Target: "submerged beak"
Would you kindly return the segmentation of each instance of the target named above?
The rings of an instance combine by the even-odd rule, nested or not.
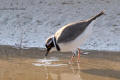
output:
[[[45,56],[47,57],[47,56],[49,52],[47,49]]]
[[[47,57],[48,53],[50,52],[51,48],[47,48],[45,56]]]

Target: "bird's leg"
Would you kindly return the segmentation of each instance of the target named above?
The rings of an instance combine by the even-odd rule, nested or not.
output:
[[[74,52],[71,58],[71,62],[73,62],[75,56]]]
[[[78,47],[78,62],[80,62],[80,49]]]

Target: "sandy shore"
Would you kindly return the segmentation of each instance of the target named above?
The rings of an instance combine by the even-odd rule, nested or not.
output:
[[[7,57],[21,57],[36,58],[44,58],[45,56],[46,51],[43,47],[43,49],[41,48],[37,48],[33,47],[35,48],[23,49],[18,49],[13,46],[7,46],[3,45],[5,46],[0,46],[0,54],[1,56],[0,57],[4,57],[2,56]],[[104,58],[113,60],[116,59],[114,60],[119,60],[120,58],[117,58],[117,55],[119,57],[120,56],[120,52],[106,51],[102,51],[88,50],[90,51],[86,50],[82,50],[81,56],[91,58],[89,57],[96,58]],[[60,57],[65,57],[63,58],[67,57],[71,57],[72,55],[72,53],[70,52],[63,53],[59,52],[51,52],[53,53],[49,53],[48,57],[53,57],[51,56]],[[85,55],[84,53],[89,53]],[[113,58],[114,57],[116,58]]]

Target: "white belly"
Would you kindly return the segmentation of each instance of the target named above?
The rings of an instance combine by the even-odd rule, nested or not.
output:
[[[79,46],[80,48],[80,44],[81,46],[90,35],[92,33],[92,29],[95,21],[93,21],[86,29],[83,33],[74,40],[70,42],[62,44],[63,43],[57,45],[59,45],[61,49],[61,52],[65,52],[72,51],[76,50]]]

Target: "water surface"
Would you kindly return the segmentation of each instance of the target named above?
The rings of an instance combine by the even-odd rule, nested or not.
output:
[[[70,53],[63,53],[65,54],[57,53],[52,53],[46,58],[44,58],[44,51],[42,51],[38,49],[22,50],[22,52],[14,49],[8,48],[0,48],[0,80],[120,80],[120,56],[119,52],[106,52],[90,51],[89,54],[81,54],[80,61],[78,64],[77,60],[77,56],[74,60],[74,62],[70,63],[69,61],[72,54]]]

